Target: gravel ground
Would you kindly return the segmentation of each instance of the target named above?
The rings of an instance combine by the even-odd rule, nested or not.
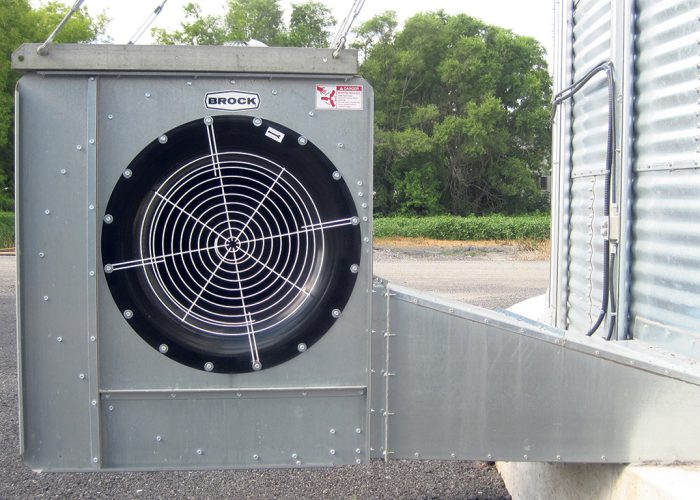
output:
[[[21,463],[18,448],[15,310],[15,257],[0,256],[0,472],[0,499],[21,498],[333,498],[444,498],[457,499],[480,498],[510,498],[494,465],[478,462],[422,461],[392,461],[388,464],[374,460],[370,466],[344,467],[329,469],[285,469],[263,470],[129,473],[35,473]],[[413,255],[409,260],[412,278],[409,284],[414,285],[417,270],[423,266],[424,275],[435,281],[430,265],[436,262]],[[525,288],[517,299],[507,296],[511,303],[529,297]],[[381,273],[383,264],[379,255],[376,272]],[[460,282],[462,287],[471,286],[469,279]],[[464,259],[457,259],[458,264],[469,263]],[[397,256],[395,263],[406,259]],[[453,261],[440,259],[440,264]],[[507,270],[510,261],[504,261]],[[547,285],[543,278],[541,288]]]

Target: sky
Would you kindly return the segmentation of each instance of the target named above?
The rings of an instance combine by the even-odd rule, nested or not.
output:
[[[410,0],[365,0],[364,6],[354,25],[358,25],[377,14],[386,10],[396,10],[400,22],[419,12],[432,11],[442,9],[450,14],[464,13],[482,20],[487,23],[510,29],[517,34],[535,37],[547,50],[550,67],[553,42],[553,14],[554,0],[430,0],[426,1]],[[126,43],[162,0],[84,0],[83,4],[93,16],[104,11],[111,20],[108,29],[108,34],[116,44]],[[183,18],[182,7],[191,0],[168,0],[163,10],[152,26],[164,28],[168,30],[177,29]],[[330,8],[339,23],[345,18],[353,4],[353,0],[320,0]],[[223,13],[225,0],[199,0],[198,2],[206,14],[216,14]],[[293,3],[299,3],[304,0],[280,0],[280,4],[288,17]],[[138,43],[151,43],[150,28]],[[60,0],[65,4],[70,6],[74,5],[74,0]],[[31,0],[32,5],[40,4],[42,0]]]

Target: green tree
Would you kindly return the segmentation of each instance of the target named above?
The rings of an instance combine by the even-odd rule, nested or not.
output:
[[[0,4],[0,197],[9,191],[5,189],[12,186],[14,176],[13,149],[14,91],[19,75],[11,70],[10,59],[12,52],[25,42],[43,42],[68,11],[69,7],[54,1],[34,9],[30,5],[28,0],[3,0]],[[82,9],[75,14],[55,39],[55,43],[66,43],[92,41],[103,36],[107,20],[103,14],[93,19],[88,14],[86,10]]]
[[[293,4],[286,45],[300,47],[328,47],[330,35],[329,28],[335,25],[336,21],[332,15],[330,9],[320,2],[314,1],[309,1],[298,4]]]
[[[458,214],[526,211],[538,208],[542,199],[536,178],[548,161],[550,138],[549,118],[550,84],[542,47],[532,38],[518,36],[507,30],[487,24],[465,15],[452,16],[439,12],[417,14],[405,22],[404,29],[398,32],[395,13],[385,12],[357,28],[355,45],[363,55],[362,73],[375,88],[376,128],[375,167],[376,207],[387,212],[422,213],[435,210],[430,193],[438,182],[440,197],[438,209]],[[413,140],[398,141],[405,134]],[[424,190],[411,188],[420,185]]]
[[[284,25],[283,12],[278,0],[229,0],[226,5],[226,11],[221,15],[203,15],[198,3],[188,3],[184,8],[184,19],[179,29],[171,32],[158,28],[152,29],[152,34],[157,43],[164,44],[218,45],[228,42],[246,42],[253,39],[272,46],[323,47],[328,45],[329,35],[328,29],[335,24],[335,20],[326,6],[318,1],[312,0],[293,5],[289,26]]]

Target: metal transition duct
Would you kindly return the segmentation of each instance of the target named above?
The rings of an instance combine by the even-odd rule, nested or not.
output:
[[[564,331],[512,315],[432,298],[371,278],[372,90],[358,74],[354,51],[276,48],[56,45],[40,56],[35,45],[24,45],[13,56],[13,68],[25,72],[17,88],[17,159],[18,321],[22,458],[31,468],[43,470],[143,469],[324,466],[367,463],[371,457],[594,462],[664,461],[700,459],[700,374],[693,364],[683,364],[659,352],[640,351],[588,337],[569,339]]]

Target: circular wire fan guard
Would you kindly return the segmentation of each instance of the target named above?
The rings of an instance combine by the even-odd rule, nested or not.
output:
[[[349,299],[355,284],[360,256],[361,238],[357,213],[348,188],[328,158],[317,147],[284,126],[255,117],[207,117],[177,127],[152,142],[134,159],[115,186],[108,203],[102,233],[102,255],[106,279],[116,304],[137,333],[160,353],[188,366],[214,372],[244,372],[274,366],[304,351],[330,329]]]

